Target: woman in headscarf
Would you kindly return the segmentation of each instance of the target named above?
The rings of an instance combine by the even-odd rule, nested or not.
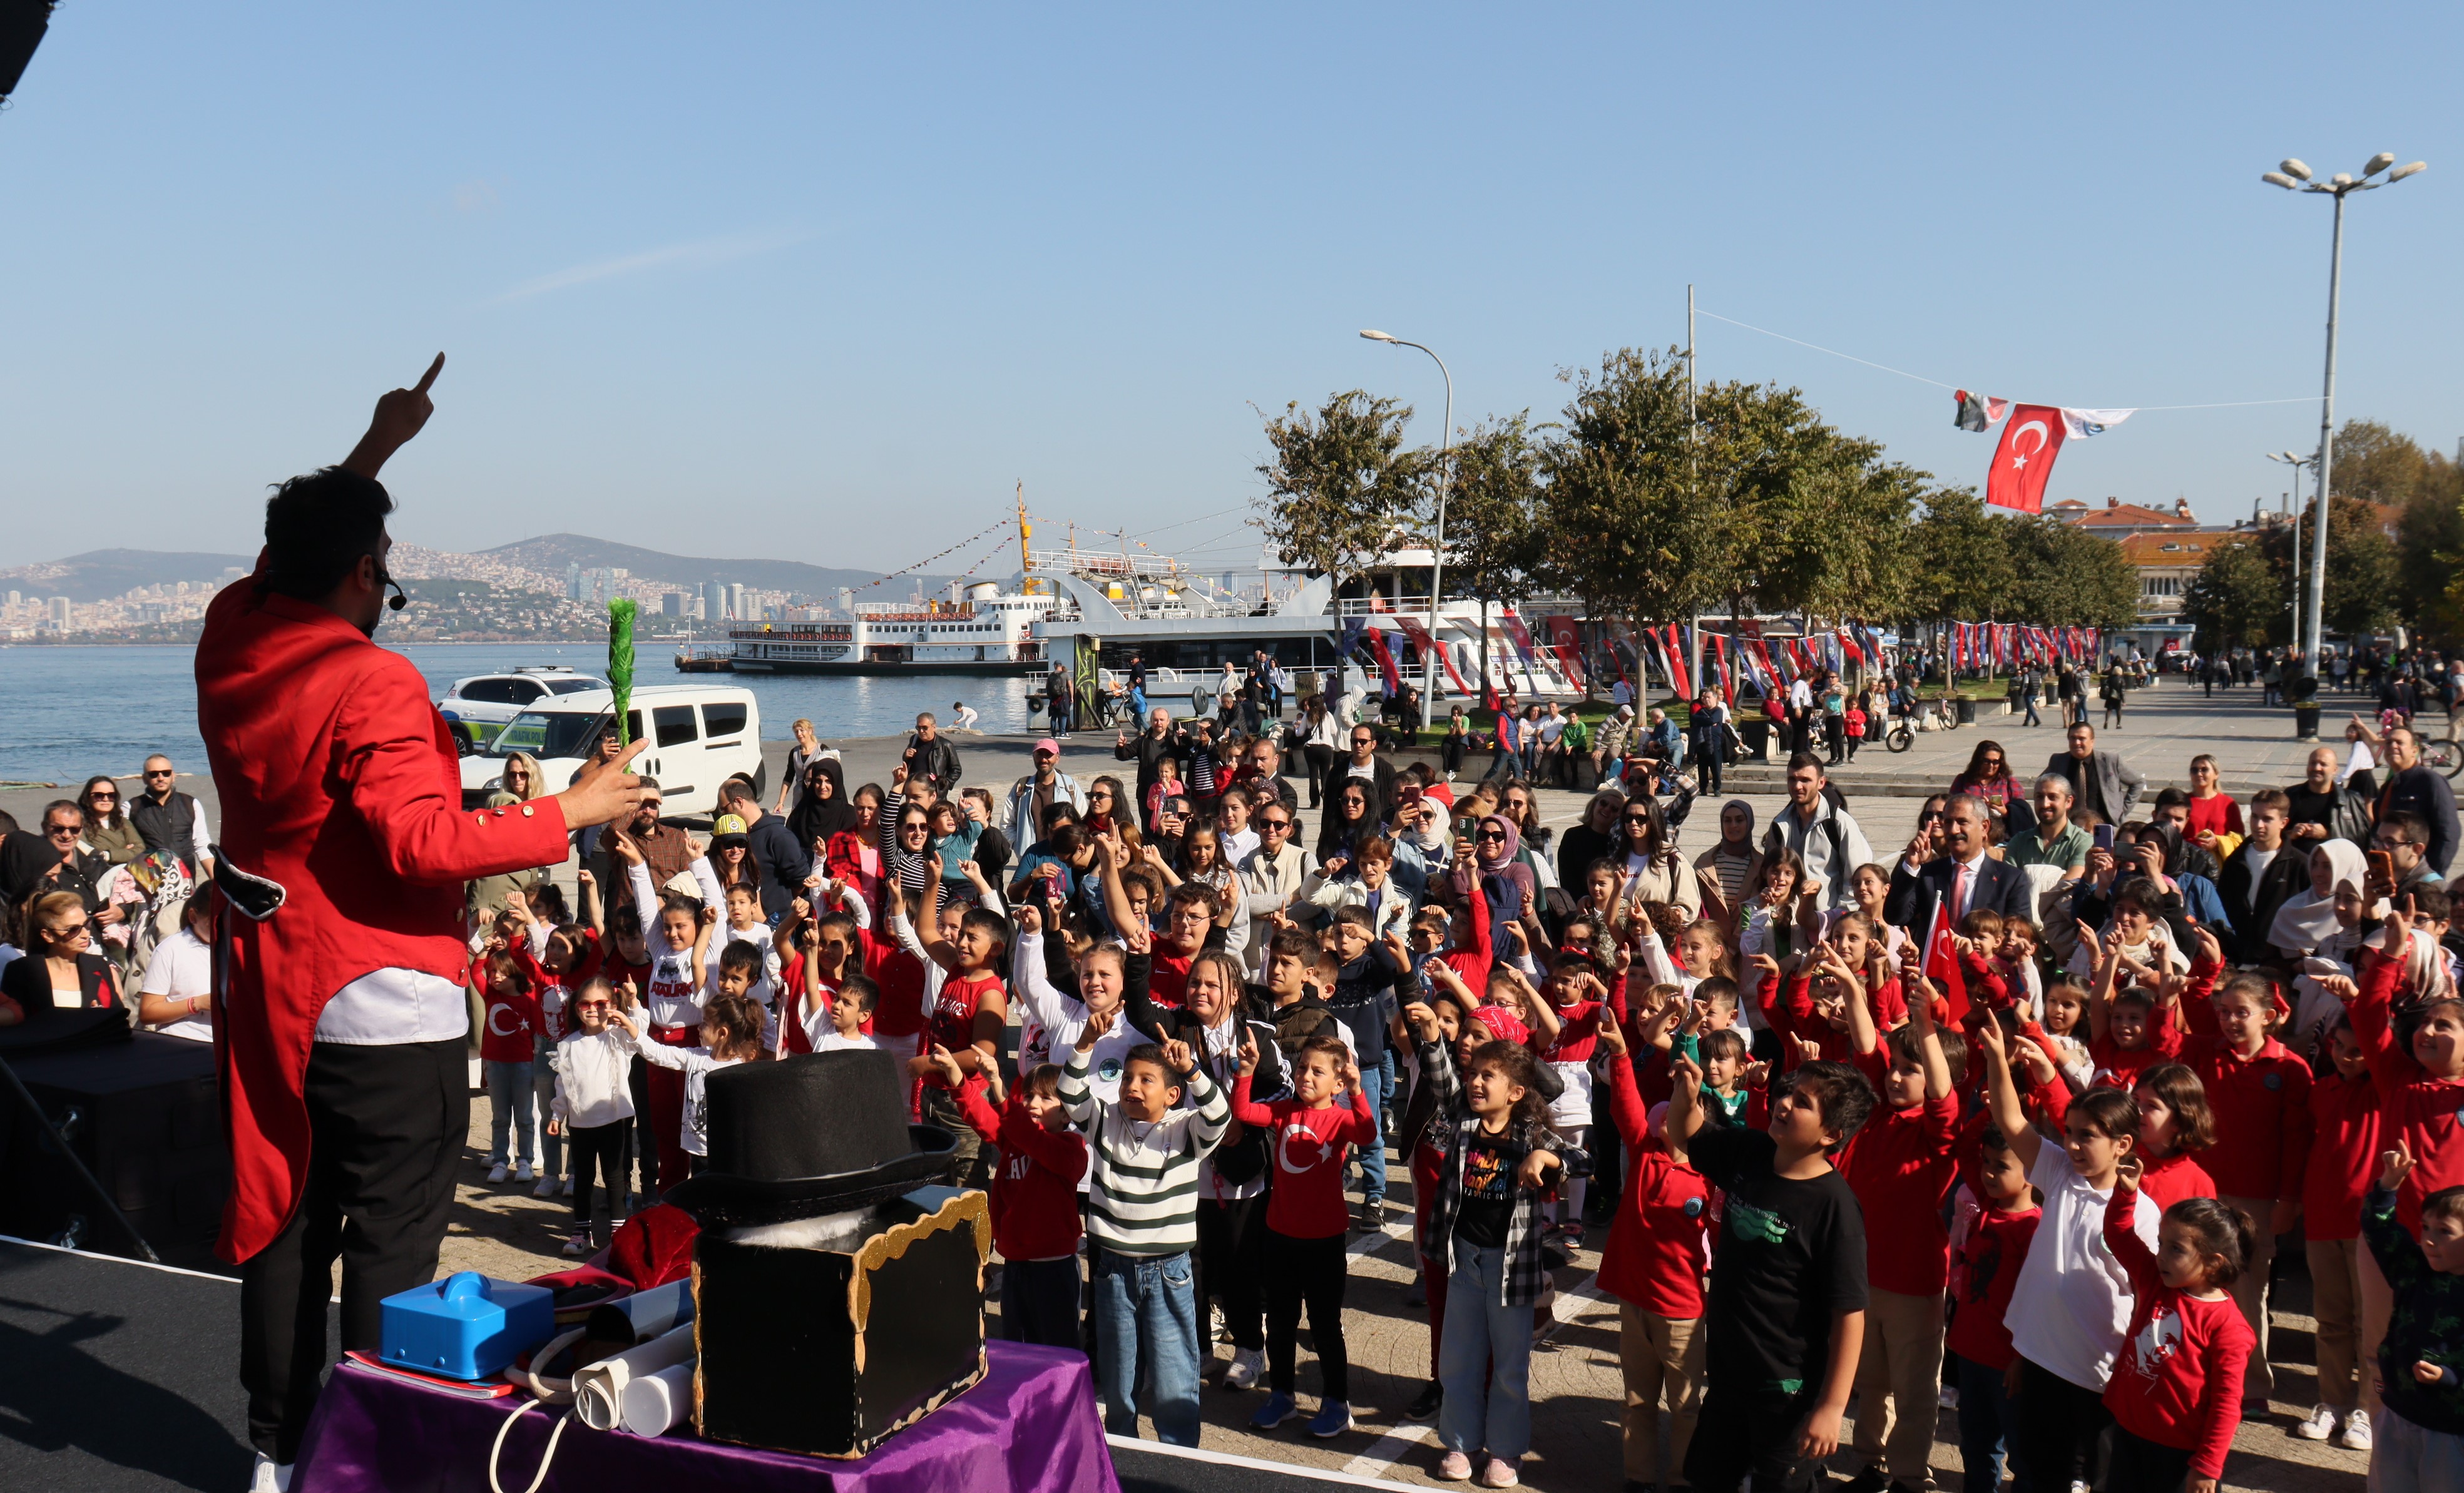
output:
[[[1500,814],[1488,814],[1476,821],[1472,835],[1473,850],[1484,891],[1490,897],[1491,926],[1501,930],[1499,948],[1504,949],[1502,927],[1507,921],[1522,921],[1534,951],[1550,949],[1550,936],[1539,917],[1538,889],[1529,867],[1521,863],[1521,836],[1513,822]]]
[[[1727,941],[1733,945],[1741,932],[1750,888],[1760,879],[1761,854],[1753,840],[1754,813],[1749,801],[1738,798],[1724,804],[1720,813],[1720,841],[1696,859],[1695,866],[1700,890],[1702,915],[1719,924]]]
[[[1578,823],[1567,828],[1558,845],[1557,866],[1560,885],[1572,889],[1583,887],[1593,862],[1616,854],[1621,836],[1617,820],[1627,797],[1616,788],[1604,788],[1594,795]]]
[[[2285,902],[2271,927],[2267,939],[2275,949],[2298,961],[2297,1002],[2292,1028],[2283,1037],[2288,1046],[2306,1055],[2320,1050],[2353,994],[2360,952],[2387,916],[2400,914],[2367,893],[2367,861],[2362,849],[2345,839],[2323,841],[2310,852],[2310,889]],[[2427,932],[2415,928],[2409,937],[2404,977],[2394,999],[2398,1008],[2451,992],[2453,987],[2443,951]]]
[[[106,774],[89,778],[78,799],[86,819],[82,839],[87,847],[110,866],[123,865],[141,858],[147,852],[142,836],[124,812],[116,780]]]
[[[1623,894],[1629,902],[1656,902],[1683,909],[1689,922],[1704,915],[1700,879],[1683,860],[1669,839],[1662,812],[1656,801],[1639,795],[1627,802],[1620,816],[1624,838],[1617,849],[1627,879]]]
[[[857,811],[845,790],[842,762],[834,757],[815,758],[804,769],[803,785],[794,807],[786,815],[787,826],[801,843],[812,846],[817,856],[826,858],[829,839],[855,826]]]

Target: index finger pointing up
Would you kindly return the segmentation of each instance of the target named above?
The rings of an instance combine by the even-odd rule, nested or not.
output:
[[[445,362],[445,355],[440,351],[413,389],[415,393],[426,394],[435,381]]]

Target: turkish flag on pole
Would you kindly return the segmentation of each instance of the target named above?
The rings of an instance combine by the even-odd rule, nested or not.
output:
[[[2051,406],[2020,406],[2012,411],[1997,445],[1986,488],[1985,503],[2031,514],[2041,513],[2043,493],[2067,429],[2059,409]]]
[[[1932,922],[1927,936],[1922,969],[1925,975],[1942,980],[1945,986],[1944,1002],[1949,1025],[1956,1026],[1963,1023],[1970,1006],[1956,949],[1951,940],[1951,929],[1948,916],[1947,897],[1936,900]]]

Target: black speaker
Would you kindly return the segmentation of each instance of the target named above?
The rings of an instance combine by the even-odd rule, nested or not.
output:
[[[138,1033],[131,1042],[8,1058],[20,1082],[134,1227],[165,1263],[226,1272],[210,1253],[231,1184],[231,1161],[223,1131],[212,1044],[152,1033]],[[136,1258],[143,1255],[13,1092],[0,1087],[0,1234]]]

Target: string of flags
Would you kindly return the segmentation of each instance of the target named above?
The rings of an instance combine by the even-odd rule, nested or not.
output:
[[[2090,438],[2128,420],[2136,408],[2079,408],[2022,404],[1957,389],[1955,422],[1957,428],[1982,433],[2000,422],[2004,427],[1989,472],[1985,503],[2029,514],[2041,513],[2043,494],[2061,446],[2068,440]]]

